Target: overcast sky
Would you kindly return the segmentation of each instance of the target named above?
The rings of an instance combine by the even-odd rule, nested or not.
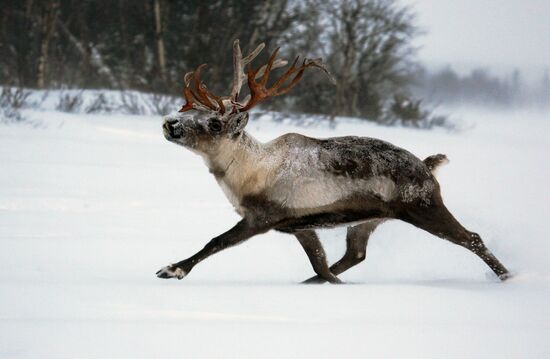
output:
[[[480,66],[494,69],[498,72],[515,67],[538,72],[546,67],[550,69],[550,0],[402,0],[403,3],[411,4],[418,15],[417,22],[427,33],[419,37],[417,43],[421,48],[418,54],[421,61],[429,65],[440,66],[444,64],[451,64],[459,70],[464,70]]]

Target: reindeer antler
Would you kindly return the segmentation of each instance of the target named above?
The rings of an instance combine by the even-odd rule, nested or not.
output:
[[[184,84],[185,86],[183,92],[186,103],[178,112],[184,112],[193,109],[203,111],[218,112],[224,115],[225,111],[225,107],[221,98],[211,93],[200,79],[201,70],[207,65],[202,63],[195,71],[187,73],[184,77]],[[191,83],[193,83],[195,88],[194,91],[191,87]]]
[[[335,81],[320,59],[304,59],[301,65],[297,67],[298,56],[287,70],[270,88],[266,87],[271,70],[287,65],[287,61],[276,58],[279,48],[274,51],[270,57],[268,62],[254,71],[251,67],[251,63],[265,47],[264,43],[259,44],[250,54],[243,58],[238,39],[233,42],[233,67],[234,71],[232,88],[229,96],[219,97],[210,92],[200,78],[201,71],[207,64],[201,64],[195,71],[187,73],[184,77],[184,88],[183,93],[186,103],[179,111],[183,112],[193,109],[224,114],[227,106],[233,107],[232,112],[246,111],[267,98],[282,95],[291,90],[300,80],[307,67],[316,67],[322,69],[329,77],[334,84]],[[246,77],[250,93],[243,101],[239,101],[240,90]],[[286,87],[282,87],[292,75],[295,75]],[[244,67],[248,65],[248,70],[245,74]],[[261,79],[257,83],[256,79]]]
[[[292,64],[287,70],[271,87],[267,88],[266,86],[269,78],[270,72],[274,69],[277,62],[276,57],[280,48],[277,48],[272,54],[267,63],[256,70],[249,67],[248,72],[248,85],[252,94],[249,100],[239,111],[246,111],[265,99],[285,94],[291,90],[298,83],[302,77],[304,72],[307,67],[316,67],[322,70],[328,75],[332,82],[335,82],[330,73],[320,59],[309,59],[305,58],[300,66],[296,66],[300,57],[298,55]],[[293,74],[294,76],[290,82],[286,87],[282,87]],[[259,82],[255,82],[257,78],[261,78]]]
[[[184,77],[184,86],[183,95],[186,100],[186,104],[181,108],[179,112],[184,112],[193,109],[203,111],[207,111],[225,113],[225,106],[224,101],[230,105],[234,105],[238,99],[239,93],[246,76],[244,69],[265,47],[264,42],[257,46],[250,54],[243,58],[238,39],[233,42],[233,62],[234,72],[232,89],[229,96],[223,97],[218,97],[209,91],[200,79],[200,73],[206,64],[200,65],[195,71],[187,73]],[[191,84],[194,84],[195,89],[191,89]]]

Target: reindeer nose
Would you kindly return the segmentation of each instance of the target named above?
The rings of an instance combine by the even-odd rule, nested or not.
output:
[[[172,138],[178,138],[182,136],[183,134],[182,128],[178,120],[174,119],[166,119],[164,123],[163,128],[169,133]]]

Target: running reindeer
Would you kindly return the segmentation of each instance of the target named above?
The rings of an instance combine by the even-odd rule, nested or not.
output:
[[[159,278],[183,278],[199,263],[211,255],[272,229],[294,235],[305,251],[317,276],[307,279],[306,283],[340,283],[338,275],[364,260],[369,237],[379,224],[388,219],[399,219],[468,249],[479,257],[504,281],[510,273],[486,247],[478,234],[466,230],[444,206],[434,171],[446,161],[446,156],[439,154],[420,160],[408,151],[378,139],[353,136],[319,139],[292,133],[286,134],[267,143],[260,143],[245,131],[250,109],[268,98],[285,94],[297,84],[307,68],[318,68],[330,75],[320,59],[305,59],[298,65],[298,57],[272,85],[267,85],[272,70],[287,65],[285,61],[276,58],[279,48],[274,51],[266,64],[254,70],[250,64],[263,48],[263,43],[244,58],[237,39],[233,44],[234,77],[230,94],[225,97],[218,97],[208,90],[199,77],[204,64],[184,76],[186,103],[177,114],[166,117],[163,126],[164,134],[167,140],[183,146],[200,155],[242,219],[233,228],[214,238],[201,250],[189,258],[163,268],[156,273]],[[326,260],[325,252],[316,234],[315,229],[347,225],[347,250],[341,259],[329,267]],[[241,87],[246,80],[251,94],[239,101]]]

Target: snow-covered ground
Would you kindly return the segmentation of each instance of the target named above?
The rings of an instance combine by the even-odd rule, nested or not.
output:
[[[91,115],[30,111],[25,114],[44,126],[0,125],[0,358],[278,358],[550,358],[550,230],[548,181],[550,177],[550,116],[538,113],[488,113],[465,111],[456,114],[469,128],[459,133],[384,127],[343,119],[334,130],[323,124],[307,128],[260,120],[249,124],[249,131],[264,141],[290,130],[321,137],[350,134],[382,138],[410,150],[421,158],[436,153],[446,153],[452,162],[438,173],[447,206],[466,227],[479,233],[496,256],[516,274],[507,283],[498,282],[483,263],[471,253],[397,220],[383,225],[372,235],[365,262],[340,276],[348,285],[303,286],[297,283],[313,274],[305,255],[294,237],[270,232],[207,259],[182,281],[157,279],[154,274],[160,267],[193,254],[214,236],[229,228],[239,219],[199,157],[163,140],[160,117]],[[321,232],[331,261],[343,254],[345,229]]]

